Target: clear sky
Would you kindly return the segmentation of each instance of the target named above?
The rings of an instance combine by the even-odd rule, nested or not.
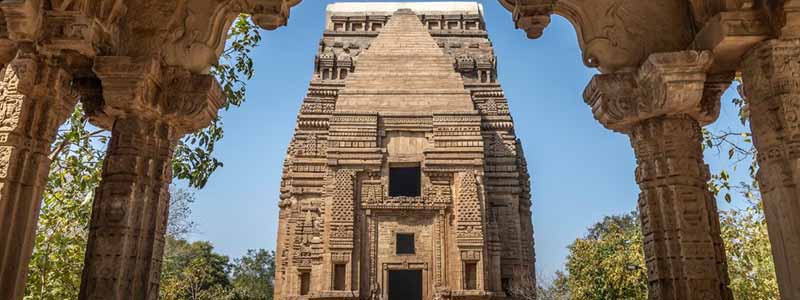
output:
[[[583,89],[596,71],[583,66],[574,28],[564,19],[556,16],[542,38],[529,41],[523,31],[515,30],[510,14],[494,0],[483,1],[487,25],[498,59],[499,78],[509,100],[518,136],[523,142],[532,178],[533,213],[538,271],[547,275],[561,268],[567,252],[566,246],[576,238],[584,235],[588,227],[606,215],[625,213],[635,209],[638,190],[634,180],[634,156],[627,137],[603,128],[593,117],[582,97]],[[263,43],[255,53],[256,76],[248,84],[247,100],[242,108],[224,114],[226,136],[215,151],[226,165],[215,173],[205,189],[197,192],[198,199],[193,207],[194,221],[198,223],[198,232],[191,238],[211,241],[222,254],[237,257],[254,248],[274,249],[277,229],[278,199],[282,163],[294,129],[296,116],[312,75],[314,58],[324,25],[325,5],[336,1],[305,0],[292,9],[288,27],[263,33]],[[723,98],[723,116],[715,126],[740,130],[735,111],[729,100],[736,94],[731,90]],[[728,166],[716,153],[706,153],[713,170]]]

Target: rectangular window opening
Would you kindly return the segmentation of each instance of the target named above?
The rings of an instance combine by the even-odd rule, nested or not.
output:
[[[415,247],[414,234],[401,233],[396,235],[396,254],[415,254]]]
[[[421,171],[419,166],[414,167],[394,167],[390,168],[389,181],[389,197],[395,197],[403,196],[410,197],[419,197],[421,194]]]
[[[473,290],[477,289],[477,263],[465,263],[464,268],[464,286],[465,290]]]
[[[334,274],[333,289],[338,291],[342,291],[345,290],[346,268],[346,264],[335,264],[334,267]]]
[[[306,271],[300,273],[300,295],[308,295],[310,288],[310,272]]]

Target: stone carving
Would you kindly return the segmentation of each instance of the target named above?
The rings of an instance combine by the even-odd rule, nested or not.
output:
[[[50,146],[55,138],[59,125],[65,121],[72,111],[77,101],[77,96],[70,84],[72,77],[61,67],[44,60],[30,45],[25,45],[18,50],[17,57],[0,70],[0,204],[0,214],[13,221],[0,228],[0,299],[22,299],[27,271],[28,261],[32,252],[39,209],[50,163]]]
[[[628,134],[637,159],[636,180],[640,187],[639,208],[644,238],[645,257],[648,273],[650,299],[733,299],[728,285],[726,259],[720,235],[718,214],[714,198],[710,193],[706,184],[710,177],[707,165],[703,163],[700,126],[713,121],[718,114],[720,90],[726,88],[732,78],[727,74],[708,77],[706,73],[711,65],[710,52],[654,53],[636,73],[620,73],[595,75],[584,95],[596,118],[607,128]]]
[[[702,96],[705,88],[706,72],[711,66],[710,52],[684,51],[686,52],[660,53],[652,55],[637,72],[629,72],[597,75],[591,81],[584,94],[585,101],[592,109],[595,117],[606,127],[616,131],[625,132],[631,125],[648,118],[668,114],[688,114],[704,124],[711,123],[718,114],[718,109],[707,110],[707,102],[704,106]]]
[[[795,150],[800,126],[800,106],[798,99],[800,92],[800,40],[770,40],[759,45],[748,54],[744,61],[744,93],[751,112],[750,118],[754,144],[758,152],[757,158],[759,167],[757,177],[761,191],[780,291],[782,299],[791,299],[800,297],[800,284],[794,278],[800,275],[800,262],[796,254],[800,249],[800,243],[795,233],[800,226],[797,207],[791,204],[798,197],[797,180],[800,175],[795,165],[800,158]]]
[[[12,147],[6,146],[0,146],[0,179],[3,179],[8,177],[8,170],[10,166],[10,159],[13,149]]]
[[[501,4],[512,11],[518,28],[526,30],[530,38],[540,37],[544,27],[549,23],[549,15],[553,13],[566,17],[576,28],[579,44],[583,52],[584,63],[588,66],[598,68],[601,72],[608,73],[619,71],[630,71],[638,66],[652,53],[684,50],[692,37],[688,3],[683,1],[587,0],[500,0]],[[649,34],[654,32],[669,32],[669,34]]]
[[[95,109],[87,112],[94,123],[113,132],[103,172],[103,179],[96,195],[81,290],[79,299],[111,298],[142,299],[158,297],[159,274],[169,199],[168,189],[171,179],[171,158],[175,142],[184,135],[206,126],[216,117],[217,111],[225,103],[217,81],[209,75],[198,75],[173,67],[162,67],[160,63],[150,59],[140,60],[129,57],[97,57],[95,63],[94,72],[102,80],[103,102],[94,104]],[[150,263],[151,268],[138,268],[136,262]],[[125,247],[110,247],[110,245],[139,245],[135,248]],[[153,232],[151,235],[132,234],[140,231]],[[151,224],[136,220],[154,220]],[[162,85],[169,85],[170,89],[161,89]],[[141,203],[153,203],[144,208]],[[117,268],[120,272],[108,272]],[[126,284],[115,284],[118,280]]]
[[[641,189],[639,204],[643,232],[645,236],[645,253],[651,299],[733,299],[728,286],[726,260],[719,231],[719,223],[716,204],[706,185],[709,175],[708,168],[702,161],[701,137],[699,124],[688,115],[658,117],[646,120],[635,126],[630,136],[638,163],[636,177]],[[669,276],[676,270],[680,270],[680,276]],[[679,183],[670,178],[683,178]],[[680,287],[675,289],[669,286]]]
[[[312,256],[322,267],[312,270],[322,283],[313,285],[310,295],[324,295],[341,299],[358,299],[330,289],[327,282],[334,282],[333,264],[348,263],[347,276],[358,273],[360,283],[348,288],[368,299],[385,299],[391,291],[381,290],[389,270],[425,267],[425,298],[451,299],[452,290],[461,291],[453,298],[476,297],[488,300],[489,287],[499,292],[500,284],[480,284],[481,291],[462,291],[461,278],[450,267],[463,261],[477,262],[490,252],[494,263],[482,265],[481,280],[499,282],[503,278],[521,278],[514,270],[533,275],[534,265],[528,175],[513,132],[513,125],[502,89],[496,79],[496,60],[476,4],[459,3],[435,14],[394,10],[402,8],[430,9],[433,4],[395,3],[330,4],[327,26],[315,59],[315,74],[300,110],[295,137],[288,151],[282,189],[293,191],[293,195],[318,195],[309,186],[325,186],[319,196],[326,201],[319,218],[326,220],[321,233],[323,251],[332,253],[329,261]],[[419,196],[389,196],[389,168],[420,165],[421,188]],[[276,298],[299,297],[297,270],[305,265],[298,262],[277,265]],[[491,243],[485,236],[486,205],[502,200],[516,206],[501,215],[511,221],[502,224],[516,228],[496,232]],[[395,255],[396,233],[415,233],[415,255]],[[412,111],[392,103],[392,97],[433,102]],[[328,142],[325,151],[313,156],[306,155],[313,139]],[[280,228],[301,226],[304,220],[286,217],[281,213]],[[279,253],[292,256],[302,249],[279,244]],[[497,250],[506,245],[515,250],[504,253]],[[478,180],[483,173],[491,174],[492,179]],[[459,241],[458,249],[449,243],[450,238]],[[420,97],[417,87],[424,87],[425,97]],[[458,104],[453,107],[440,104],[448,101]],[[311,126],[316,122],[325,122],[326,126]],[[301,204],[308,199],[295,196]],[[298,231],[289,231],[290,235],[300,236]],[[413,45],[402,49],[396,45]]]
[[[135,238],[136,246],[153,251],[130,264],[120,264],[131,268],[109,273],[108,268],[120,267],[94,254],[126,252],[132,249],[109,250],[110,246],[130,243],[117,243],[114,231],[107,224],[124,222],[138,211],[141,201],[161,205],[166,197],[159,184],[143,185],[150,177],[169,178],[168,170],[162,175],[138,174],[147,171],[158,172],[168,169],[171,143],[184,134],[206,126],[224,102],[216,80],[205,73],[217,60],[231,22],[240,12],[250,13],[257,24],[269,29],[285,24],[289,9],[300,0],[259,0],[167,1],[153,5],[152,1],[96,0],[20,0],[0,2],[0,66],[3,72],[0,87],[0,148],[5,149],[0,161],[5,177],[0,179],[0,203],[9,203],[0,214],[13,217],[14,225],[4,227],[0,245],[0,299],[21,300],[41,196],[49,164],[48,151],[57,129],[73,110],[79,94],[94,124],[113,131],[115,135],[133,136],[147,143],[132,146],[112,143],[105,168],[138,175],[115,183],[110,172],[105,173],[100,190],[114,190],[112,194],[98,195],[95,219],[92,224],[91,240],[81,298],[128,299],[157,298],[160,263],[160,224],[143,224],[135,230],[153,230],[157,234]],[[133,161],[113,161],[121,156],[138,157],[153,164],[137,169]],[[112,288],[98,281],[126,282]],[[132,149],[141,150],[136,154],[119,154]],[[154,209],[166,216],[165,208],[159,206]],[[160,132],[142,132],[143,128]],[[144,187],[141,191],[130,187]],[[137,291],[119,291],[132,288]],[[161,222],[162,218],[149,219]]]

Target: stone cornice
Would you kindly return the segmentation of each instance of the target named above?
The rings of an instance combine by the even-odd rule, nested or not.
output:
[[[706,86],[707,72],[713,62],[710,52],[681,51],[683,52],[659,53],[651,55],[638,71],[595,75],[584,92],[585,101],[592,109],[595,118],[607,128],[620,132],[629,132],[631,126],[646,119],[666,115],[687,114],[704,124],[712,122],[718,116],[719,110],[718,105],[709,104],[703,100],[704,91]],[[719,97],[716,93],[708,93]]]
[[[6,64],[13,56],[15,44],[21,42],[33,43],[39,53],[58,56],[61,50],[75,51],[84,57],[83,61],[91,62],[95,56],[105,55],[141,57],[161,56],[167,65],[181,67],[196,73],[206,73],[210,67],[217,62],[223,50],[231,23],[241,13],[247,13],[258,26],[271,30],[286,24],[291,7],[298,4],[301,0],[192,0],[170,1],[134,0],[97,0],[75,1],[53,0],[10,0],[0,2],[0,15],[6,26],[0,26],[0,64]],[[91,64],[82,66],[86,71],[91,69]]]
[[[688,50],[711,50],[716,58],[711,72],[730,72],[738,69],[743,54],[761,41],[776,37],[787,39],[800,38],[800,0],[767,1],[737,0],[631,1],[617,0],[498,0],[502,5],[512,12],[514,21],[517,27],[526,31],[530,38],[539,38],[550,21],[550,15],[555,14],[563,16],[571,22],[577,33],[585,64],[606,73],[625,71],[632,72],[652,53]]]

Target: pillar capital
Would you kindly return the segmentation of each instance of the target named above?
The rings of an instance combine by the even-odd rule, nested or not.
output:
[[[704,98],[707,77],[706,73],[711,65],[712,59],[710,52],[682,51],[681,52],[659,53],[651,55],[636,72],[626,72],[595,75],[584,92],[584,99],[591,108],[596,119],[609,129],[620,132],[630,132],[632,126],[646,119],[667,115],[688,114],[702,124],[713,122],[719,115],[719,95],[708,92]]]
[[[800,70],[800,62],[797,58],[800,53],[800,39],[788,40],[773,39],[762,43],[748,52],[743,73],[746,75],[748,80],[744,82],[744,91],[750,101],[758,101],[770,98],[784,94],[796,93],[800,93],[800,85],[798,84],[797,75]]]
[[[89,105],[92,109],[88,113],[92,122],[98,126],[111,130],[115,120],[132,116],[139,118],[165,122],[176,128],[176,133],[181,135],[206,127],[217,115],[217,111],[226,103],[217,79],[210,75],[196,74],[181,68],[164,66],[156,59],[138,59],[121,56],[102,56],[95,59],[94,70],[102,85],[102,100],[95,98],[96,102]]]

